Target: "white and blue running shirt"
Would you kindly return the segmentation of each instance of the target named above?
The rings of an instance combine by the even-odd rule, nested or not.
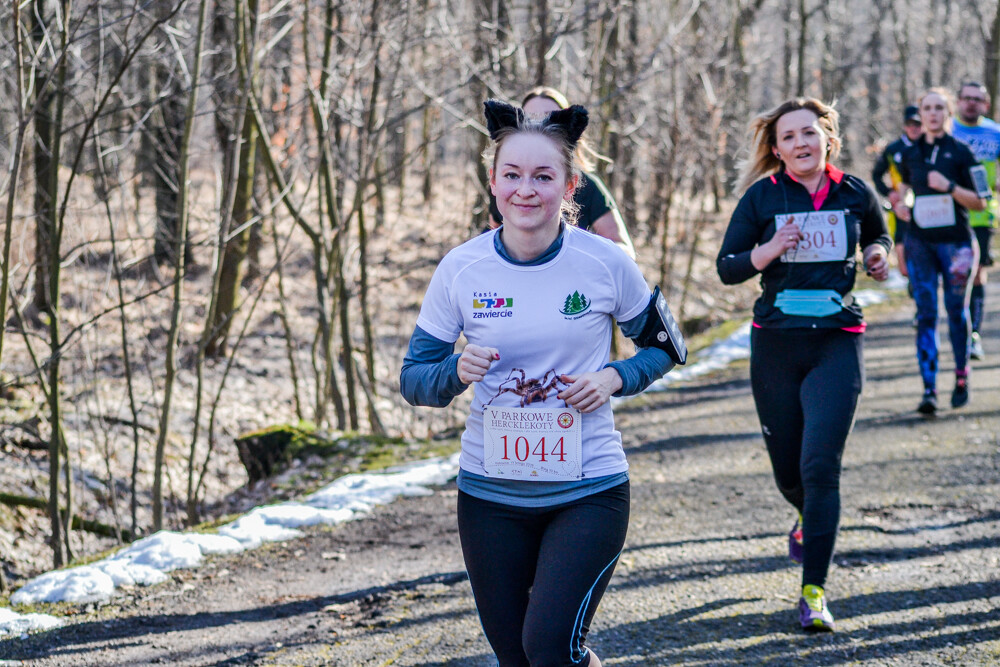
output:
[[[498,349],[500,355],[481,382],[474,383],[474,395],[462,442],[460,468],[483,476],[483,406],[492,400],[491,405],[520,407],[521,396],[512,391],[497,395],[502,383],[524,371],[526,379],[550,380],[553,374],[574,376],[603,369],[609,360],[614,318],[622,322],[637,317],[649,303],[650,291],[636,263],[609,240],[566,225],[562,247],[553,259],[540,265],[518,266],[503,259],[494,248],[494,236],[499,230],[483,234],[450,251],[434,271],[416,325],[439,340],[455,343],[462,332],[469,343]],[[584,479],[620,473],[628,469],[619,433],[615,428],[610,403],[605,403],[596,411],[582,415],[583,471]],[[559,384],[542,402],[531,403],[532,407],[560,407],[565,404],[555,396],[564,385]]]

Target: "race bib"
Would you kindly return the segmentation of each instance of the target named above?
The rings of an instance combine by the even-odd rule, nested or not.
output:
[[[955,211],[952,196],[947,194],[927,195],[917,196],[913,208],[913,218],[916,225],[923,229],[951,226],[956,224]]]
[[[487,477],[531,481],[562,481],[582,479],[582,464],[581,413],[573,408],[520,408],[487,406],[484,410],[484,468]]]
[[[841,211],[817,211],[775,215],[776,228],[780,229],[792,216],[804,236],[795,248],[791,248],[781,256],[781,261],[796,263],[841,261],[847,259],[847,236],[845,212]]]

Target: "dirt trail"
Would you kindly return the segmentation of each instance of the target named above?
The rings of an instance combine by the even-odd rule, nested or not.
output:
[[[785,539],[793,517],[774,487],[752,405],[745,364],[707,379],[634,400],[617,411],[631,463],[633,510],[626,550],[592,629],[591,644],[606,665],[755,665],[759,664],[1000,665],[1000,335],[986,338],[987,360],[975,363],[970,406],[927,420],[914,413],[919,393],[909,307],[877,315],[866,340],[867,384],[855,430],[844,457],[842,530],[827,590],[841,631],[827,636],[805,636],[796,629],[798,568],[785,557]],[[454,518],[455,489],[451,485],[427,497],[401,500],[361,521],[310,532],[306,538],[214,560],[198,570],[175,573],[169,584],[127,592],[100,608],[82,607],[67,627],[31,637],[0,642],[0,658],[35,665],[430,665],[469,667],[495,664],[480,628],[461,561]],[[945,354],[940,382],[946,404],[952,370]],[[987,331],[1000,331],[1000,312],[992,311]]]

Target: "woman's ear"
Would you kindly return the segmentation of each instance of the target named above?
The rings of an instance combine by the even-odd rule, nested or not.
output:
[[[567,181],[566,191],[564,193],[563,199],[567,201],[572,201],[577,187],[579,183],[580,174],[573,174]]]

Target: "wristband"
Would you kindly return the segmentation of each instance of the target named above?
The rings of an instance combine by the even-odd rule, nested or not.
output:
[[[956,183],[953,181],[949,181],[949,184],[946,191],[947,194],[952,194],[954,191],[956,187]]]

